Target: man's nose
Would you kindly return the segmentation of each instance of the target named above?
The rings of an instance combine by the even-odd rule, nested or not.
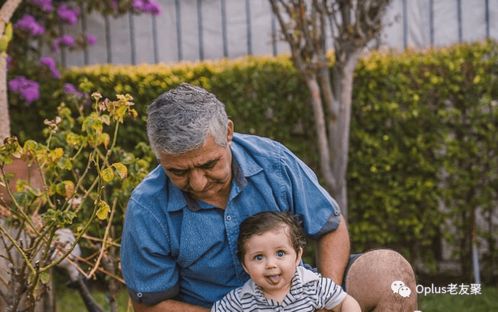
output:
[[[205,189],[207,183],[207,179],[203,171],[199,169],[193,169],[190,174],[189,181],[190,188],[194,191],[199,192]]]

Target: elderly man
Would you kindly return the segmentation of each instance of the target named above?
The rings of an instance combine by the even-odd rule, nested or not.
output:
[[[246,218],[260,211],[290,211],[302,217],[305,233],[317,241],[317,266],[321,273],[347,288],[348,292],[358,300],[363,310],[390,311],[413,311],[416,307],[415,279],[410,265],[396,252],[385,250],[373,251],[349,258],[350,246],[346,223],[337,204],[319,184],[315,175],[308,167],[283,145],[265,138],[235,133],[233,122],[227,118],[224,106],[214,95],[201,88],[183,84],[159,96],[149,107],[147,131],[151,146],[160,163],[135,189],[129,201],[121,246],[122,271],[136,311],[208,311],[212,304],[232,289],[240,286],[249,278],[239,263],[236,251],[239,224]],[[394,281],[397,286],[404,284],[408,289],[401,294],[391,287]]]

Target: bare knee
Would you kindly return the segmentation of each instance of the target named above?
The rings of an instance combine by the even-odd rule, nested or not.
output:
[[[362,254],[351,266],[346,278],[346,291],[355,298],[360,304],[362,311],[415,311],[417,306],[416,282],[414,273],[412,268],[405,258],[395,251],[386,249],[379,249]],[[394,286],[392,282],[398,282]],[[406,288],[399,289],[404,286]]]

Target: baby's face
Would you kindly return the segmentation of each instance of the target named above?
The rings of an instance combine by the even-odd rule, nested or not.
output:
[[[280,300],[286,295],[289,290],[297,266],[301,260],[302,251],[296,253],[289,239],[287,227],[280,227],[272,231],[250,237],[245,244],[245,253],[243,261],[244,268],[254,282],[263,289],[265,297]]]

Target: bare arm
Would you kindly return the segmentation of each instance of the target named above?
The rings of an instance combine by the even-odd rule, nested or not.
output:
[[[326,234],[319,239],[317,251],[317,264],[319,272],[325,277],[331,278],[337,285],[341,285],[345,268],[348,262],[350,251],[350,245],[349,236],[345,220],[341,214],[341,220],[338,228],[334,231]]]
[[[358,303],[354,298],[349,295],[347,295],[343,301],[338,305],[332,309],[332,311],[337,312],[361,312],[361,309]]]
[[[172,300],[165,300],[153,306],[149,306],[137,303],[132,301],[135,312],[168,312],[172,311],[193,312],[206,312],[211,310],[206,308],[185,303],[180,301]]]

